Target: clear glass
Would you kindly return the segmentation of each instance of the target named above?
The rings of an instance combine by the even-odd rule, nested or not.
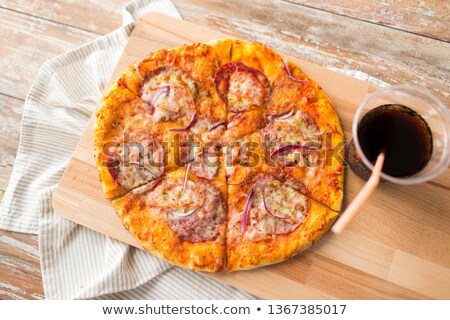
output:
[[[426,90],[416,87],[404,85],[382,88],[366,98],[359,106],[356,112],[352,127],[353,140],[357,151],[365,165],[372,171],[374,165],[368,160],[361,147],[358,139],[357,130],[360,122],[366,113],[375,108],[385,104],[398,104],[403,105],[412,109],[423,117],[431,129],[433,142],[433,150],[430,160],[424,169],[414,175],[405,177],[393,177],[381,172],[381,177],[385,180],[400,184],[418,184],[433,179],[445,170],[450,164],[450,111],[444,106],[442,102]]]

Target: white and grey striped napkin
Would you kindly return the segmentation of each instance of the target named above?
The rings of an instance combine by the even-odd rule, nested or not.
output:
[[[145,11],[158,11],[181,19],[174,5],[168,0],[135,0],[126,5],[123,11],[123,27],[95,41],[46,62],[42,67],[25,101],[19,148],[9,184],[0,207],[0,228],[20,232],[39,234],[39,244],[44,291],[47,299],[87,299],[91,298],[110,299],[253,299],[253,296],[218,282],[201,274],[174,267],[143,251],[136,249],[64,219],[55,213],[51,204],[52,195],[87,123],[97,104],[115,66],[122,53],[134,24]],[[358,71],[343,71],[353,76],[379,84],[383,83]]]

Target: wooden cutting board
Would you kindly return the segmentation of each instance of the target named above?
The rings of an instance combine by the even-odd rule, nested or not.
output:
[[[388,183],[382,184],[341,236],[335,236],[329,233],[310,249],[285,262],[249,271],[213,274],[214,278],[263,298],[274,299],[450,299],[450,171],[448,170],[439,180],[412,187],[399,186]],[[93,116],[78,145],[53,197],[53,204],[57,212],[65,218],[129,244],[140,248],[139,243],[125,230],[110,203],[104,197],[94,162],[93,151]],[[174,19],[161,14],[151,13],[142,17],[133,32],[112,77],[112,81],[130,64],[152,51],[179,46],[184,43],[201,42],[230,36],[190,23]],[[290,58],[321,85],[334,103],[342,123],[347,139],[351,139],[351,122],[357,106],[366,95],[378,89],[371,84],[334,72],[300,59]],[[363,185],[363,181],[347,169],[344,207]]]

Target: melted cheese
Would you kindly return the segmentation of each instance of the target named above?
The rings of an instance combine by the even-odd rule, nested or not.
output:
[[[288,119],[278,121],[276,120],[270,125],[261,131],[261,139],[268,139],[275,144],[273,151],[287,145],[300,145],[320,149],[322,145],[322,139],[321,134],[317,125],[311,117],[306,112],[298,111]],[[306,150],[293,150],[291,151],[277,156],[277,161],[287,164],[295,163],[301,166],[313,162],[316,155]],[[303,159],[304,157],[308,157],[308,159]]]
[[[162,70],[161,72],[154,76],[147,79],[143,84],[141,98],[152,106],[154,107],[153,116],[156,122],[174,120],[187,114],[188,114],[188,110],[195,110],[194,99],[197,94],[195,85],[192,79],[191,79],[181,71],[175,71],[169,72]]]
[[[289,233],[296,229],[305,220],[309,204],[309,199],[292,188],[272,178],[267,176],[254,185],[255,193],[251,203],[251,208],[248,214],[246,231],[243,235],[241,226],[242,220],[242,212],[234,215],[230,222],[229,235],[232,242],[242,236],[249,241],[256,241],[269,238],[275,235]],[[275,217],[268,213],[264,205],[263,198],[263,191],[264,193],[267,207]]]
[[[166,209],[166,211],[162,211],[165,219],[170,229],[176,233],[183,240],[194,242],[198,242],[210,240],[214,238],[218,235],[220,226],[225,220],[226,213],[223,198],[219,190],[214,187],[210,184],[205,182],[193,182],[188,180],[183,190],[183,180],[179,179],[177,180],[165,179],[162,184],[158,186],[151,192],[147,194],[146,199],[149,206]]]
[[[160,177],[164,172],[164,164],[163,159],[164,150],[162,148],[153,147],[156,145],[151,142],[145,140],[149,138],[147,134],[135,134],[130,138],[134,140],[118,147],[114,147],[110,148],[110,152],[114,154],[116,158],[120,159],[120,162],[118,166],[117,183],[124,188],[130,190]],[[134,146],[134,144],[138,144],[138,146]]]
[[[195,135],[199,136],[201,141],[205,142],[211,142],[220,141],[221,137],[224,135],[225,131],[225,127],[226,126],[222,125],[210,131],[210,129],[220,121],[217,121],[217,123],[212,123],[209,119],[201,118],[199,119],[198,119],[194,125],[191,129],[191,130]]]
[[[183,182],[179,183],[173,183],[167,182],[157,187],[153,193],[149,194],[148,203],[154,207],[169,208],[175,211],[186,210],[186,211],[203,206],[205,201],[205,191],[204,186],[198,185],[191,181],[187,181],[185,189],[183,191]]]
[[[228,96],[228,103],[231,108],[236,111],[242,110],[249,105],[259,105],[263,103],[265,99],[265,88],[263,88],[257,77],[251,73],[247,72],[238,71],[233,73],[230,77],[229,81]]]

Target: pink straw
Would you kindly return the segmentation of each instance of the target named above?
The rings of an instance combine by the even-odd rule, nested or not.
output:
[[[385,153],[383,152],[379,154],[371,175],[369,179],[361,190],[355,198],[341,215],[332,228],[333,233],[338,234],[342,233],[344,229],[359,209],[363,204],[375,190],[379,184],[380,180],[380,176],[385,158]]]

